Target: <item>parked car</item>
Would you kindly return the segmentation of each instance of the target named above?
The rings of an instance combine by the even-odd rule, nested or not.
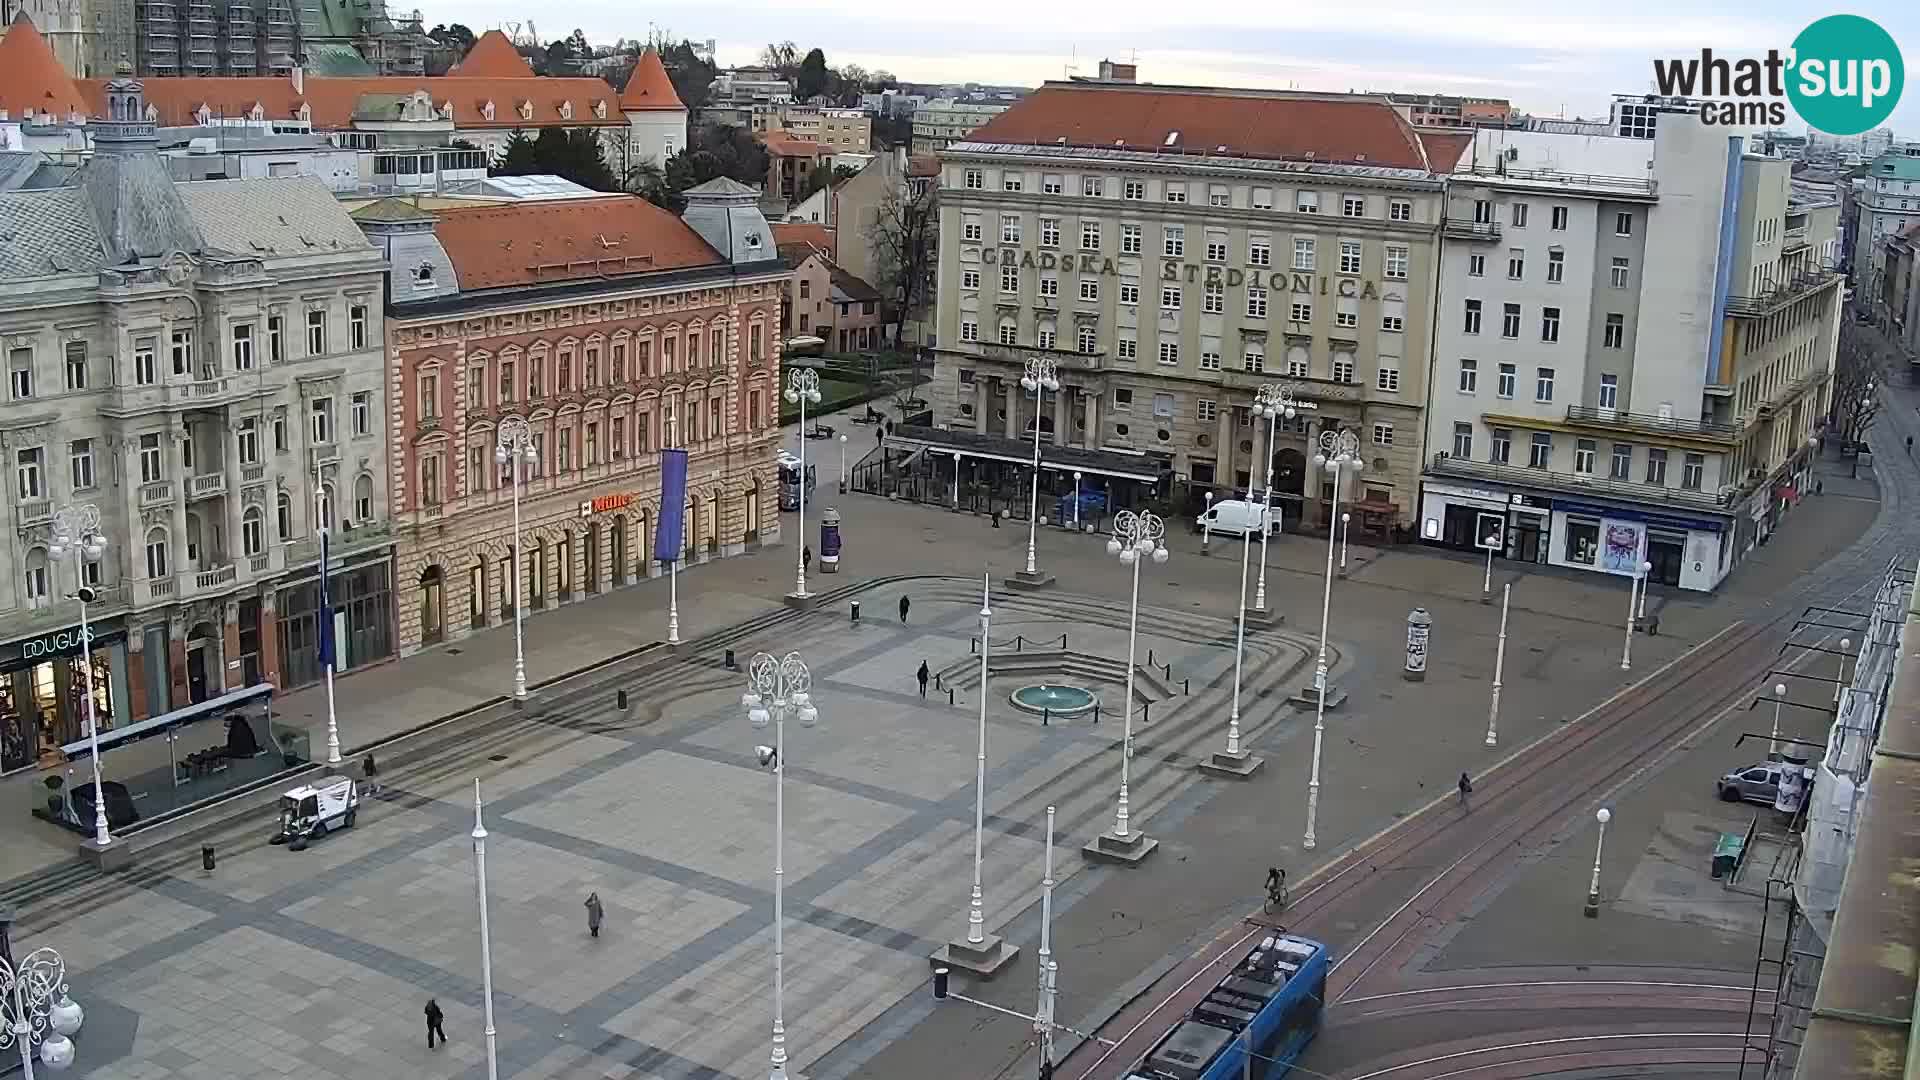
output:
[[[1722,800],[1732,802],[1746,801],[1774,805],[1778,794],[1784,764],[1780,762],[1764,762],[1750,765],[1726,773],[1718,781],[1718,793]]]
[[[1205,530],[1214,534],[1239,537],[1251,533],[1257,536],[1263,526],[1272,530],[1280,520],[1271,510],[1253,502],[1242,500],[1226,500],[1217,503],[1195,519],[1195,532]]]

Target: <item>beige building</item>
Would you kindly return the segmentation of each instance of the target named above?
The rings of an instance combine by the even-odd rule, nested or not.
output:
[[[1023,363],[1033,356],[1058,360],[1064,387],[1040,407],[1038,422],[1054,444],[1150,459],[1164,472],[1222,492],[1262,483],[1269,459],[1290,521],[1320,522],[1330,490],[1310,464],[1319,435],[1338,428],[1357,434],[1367,468],[1357,491],[1362,523],[1377,532],[1409,520],[1417,504],[1432,304],[1444,193],[1427,145],[1399,112],[1379,98],[1086,83],[1051,83],[941,156],[934,423],[1016,441],[1033,430],[1035,402],[1018,388]],[[1267,383],[1288,383],[1303,407],[1270,448],[1249,410],[1257,389]]]
[[[966,138],[973,132],[1010,108],[1011,102],[985,101],[964,101],[948,98],[925,101],[913,113],[913,150],[920,153],[937,151]]]
[[[796,138],[817,143],[837,153],[866,153],[871,151],[871,115],[858,109],[837,109],[788,103],[771,103],[753,106],[751,128],[757,135],[780,130]]]

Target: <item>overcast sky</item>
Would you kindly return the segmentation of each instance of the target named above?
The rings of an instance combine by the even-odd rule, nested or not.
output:
[[[1622,0],[1562,7],[1533,0],[1382,0],[1361,4],[1228,1],[1197,5],[1134,0],[967,0],[963,3],[907,4],[852,0],[788,0],[766,6],[727,0],[630,5],[609,0],[575,0],[562,18],[537,5],[516,6],[501,0],[442,1],[424,10],[428,23],[460,20],[478,32],[532,17],[546,41],[580,27],[594,43],[646,36],[650,24],[693,40],[716,39],[722,65],[751,63],[768,41],[792,40],[800,48],[821,47],[832,64],[855,63],[915,81],[1034,84],[1075,71],[1091,75],[1101,57],[1138,60],[1142,81],[1331,90],[1412,90],[1504,97],[1532,113],[1603,115],[1610,93],[1649,91],[1653,57],[1696,55],[1704,45],[1732,55],[1759,55],[1771,46],[1784,49],[1809,21],[1837,10],[1874,18],[1902,44],[1911,64],[1920,60],[1920,5],[1900,0],[1868,0],[1838,10],[1776,0],[1706,3],[1695,0]],[[1920,138],[1920,89],[1909,87],[1891,123],[1904,136]]]

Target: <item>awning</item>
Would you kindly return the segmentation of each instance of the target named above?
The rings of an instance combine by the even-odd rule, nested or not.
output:
[[[1033,444],[1028,441],[961,431],[920,426],[897,426],[887,440],[889,445],[901,448],[924,448],[930,452],[1026,465],[1033,461]],[[1043,441],[1040,448],[1041,467],[1067,472],[1078,472],[1148,483],[1158,482],[1162,473],[1154,460],[1143,454],[1050,445]]]
[[[98,740],[102,753],[119,745],[125,745],[210,716],[253,704],[263,704],[271,698],[275,688],[270,684],[263,683],[235,691],[124,727],[101,733]],[[91,753],[91,740],[81,739],[63,746],[61,751],[70,759],[80,759]]]

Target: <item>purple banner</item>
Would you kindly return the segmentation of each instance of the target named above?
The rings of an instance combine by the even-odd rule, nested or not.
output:
[[[661,503],[654,549],[659,561],[669,563],[678,561],[684,549],[684,516],[687,494],[687,451],[683,449],[668,449],[661,451],[662,487]]]

